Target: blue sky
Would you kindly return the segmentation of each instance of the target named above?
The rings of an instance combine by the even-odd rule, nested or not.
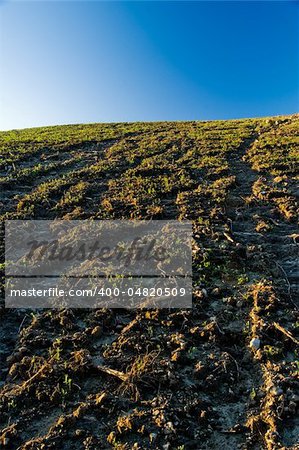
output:
[[[0,3],[0,54],[1,58],[0,81],[0,130],[69,123],[172,120],[203,120],[287,114],[298,112],[299,92],[299,8],[297,0],[290,1],[180,2],[86,2],[47,2],[5,1]]]

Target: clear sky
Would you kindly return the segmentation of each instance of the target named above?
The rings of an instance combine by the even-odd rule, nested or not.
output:
[[[0,1],[0,52],[1,57],[0,78],[0,130],[69,123],[133,121],[220,119],[298,113],[299,91],[299,8],[297,0],[277,2],[227,1],[161,2],[85,2]]]

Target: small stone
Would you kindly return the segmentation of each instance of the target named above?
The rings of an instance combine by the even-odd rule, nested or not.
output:
[[[250,342],[250,348],[252,348],[254,350],[258,350],[260,347],[261,342],[259,338],[253,338]]]
[[[86,434],[84,430],[80,429],[76,429],[78,430],[75,430],[75,435],[79,437],[82,436],[84,436]]]
[[[292,394],[291,400],[292,402],[299,403],[299,396],[295,394],[293,396]]]
[[[217,287],[213,289],[212,288],[211,295],[214,297],[219,298],[221,295],[221,291],[219,287]]]
[[[166,430],[165,429],[166,434],[170,434],[175,432],[175,430],[172,422],[168,421],[170,422],[167,422],[165,426]]]
[[[186,350],[186,344],[187,346],[186,342],[182,341],[183,342],[180,342],[179,346],[180,344],[180,349],[184,350],[185,348]]]
[[[201,410],[199,414],[199,418],[202,419],[206,419],[207,413],[207,411],[205,410]]]
[[[96,326],[95,329],[94,327],[91,333],[92,336],[97,337],[101,335],[102,333],[102,328],[100,326]]]

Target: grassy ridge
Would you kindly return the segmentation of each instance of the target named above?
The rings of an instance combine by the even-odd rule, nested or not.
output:
[[[188,197],[197,197],[208,186],[215,204],[218,189],[220,197],[231,183],[228,160],[231,154],[239,149],[243,143],[262,134],[256,145],[252,147],[246,156],[248,160],[257,171],[292,177],[298,167],[298,123],[296,118],[289,123],[287,118],[270,119],[208,122],[88,125],[58,126],[0,133],[0,148],[1,160],[0,185],[11,193],[8,206],[3,212],[13,211],[8,217],[35,218],[46,205],[51,217],[63,216],[65,212],[75,218],[85,214],[99,218],[112,217],[169,217],[170,204],[178,210],[188,209]],[[24,194],[16,194],[18,185]],[[273,131],[271,123],[279,123]],[[79,210],[84,202],[84,211]],[[212,184],[216,181],[215,190]]]

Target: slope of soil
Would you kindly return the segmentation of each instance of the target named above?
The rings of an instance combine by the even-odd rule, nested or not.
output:
[[[191,219],[193,223],[193,310],[6,310],[2,299],[0,312],[0,446],[6,449],[160,449],[164,450],[253,449],[297,449],[299,433],[298,406],[299,397],[298,360],[299,347],[298,198],[299,115],[284,117],[232,121],[64,126],[0,133],[0,181],[1,187],[0,210],[2,219],[95,219],[118,218]]]

